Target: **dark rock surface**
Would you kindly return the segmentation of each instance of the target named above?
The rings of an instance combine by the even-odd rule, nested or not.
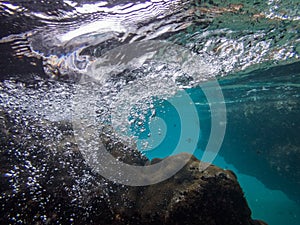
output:
[[[75,143],[71,125],[67,122],[51,122],[13,114],[0,109],[0,171],[1,175],[0,186],[0,224],[93,224],[98,225],[121,224],[140,224],[191,225],[195,224],[216,225],[250,225],[265,224],[261,222],[252,220],[250,210],[235,176],[231,171],[221,169],[212,165],[203,171],[199,171],[199,161],[193,156],[183,169],[169,179],[155,185],[140,187],[131,187],[113,183],[94,173],[84,161]],[[161,159],[155,159],[150,162],[135,150],[125,146],[121,142],[113,141],[107,135],[103,134],[102,138],[111,154],[129,164],[142,165],[159,162]],[[178,156],[176,160],[180,159],[184,154]]]
[[[139,188],[130,196],[139,196],[135,201],[135,205],[134,209],[130,214],[124,209],[124,213],[120,213],[120,218],[130,224],[186,224],[190,225],[197,224],[251,224],[250,214],[251,213],[243,196],[243,193],[238,183],[234,174],[230,171],[226,171],[212,165],[208,167],[205,171],[199,171],[199,161],[194,157],[193,156],[185,167],[172,177],[165,181],[154,185]]]

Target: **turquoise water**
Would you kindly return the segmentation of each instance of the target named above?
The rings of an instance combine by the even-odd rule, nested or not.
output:
[[[300,206],[296,202],[292,200],[280,190],[272,190],[267,187],[260,181],[256,178],[239,172],[239,170],[231,164],[226,163],[226,161],[219,155],[212,163],[222,168],[229,169],[235,172],[238,178],[238,180],[244,192],[250,208],[252,212],[252,217],[255,219],[260,219],[267,222],[269,225],[286,224],[295,225],[299,224],[300,212]]]
[[[70,119],[77,114],[72,101],[76,96],[76,90],[82,94],[82,103],[94,97],[97,104],[78,112],[83,117],[93,111],[97,117],[91,127],[111,126],[126,144],[134,138],[137,142],[137,148],[150,158],[164,157],[181,152],[192,153],[201,160],[235,172],[242,187],[254,217],[265,221],[270,225],[300,225],[300,100],[300,56],[299,33],[300,27],[299,0],[239,1],[158,0],[150,1],[59,0],[52,4],[42,1],[29,1],[9,0],[0,2],[0,44],[2,51],[0,56],[0,107],[13,116],[13,124],[20,125],[24,140],[20,144],[24,149],[31,136],[27,128],[31,121],[67,123],[75,122]],[[28,153],[23,153],[4,142],[5,149],[13,153],[7,166],[17,171],[10,181],[14,192],[20,183],[24,184],[22,173],[18,173],[19,163],[15,159],[15,154],[26,162],[26,169],[31,162],[27,161]],[[226,124],[225,137],[221,136],[222,142],[219,150],[218,144],[212,149],[206,149],[214,131],[212,123],[220,128]],[[219,93],[212,81],[216,76],[224,98],[209,98],[199,85],[206,83],[211,93]],[[81,199],[82,190],[87,191],[83,181],[74,175],[73,179],[80,184],[69,197]],[[48,124],[42,134],[42,139],[61,138]],[[148,50],[160,48],[162,42],[168,47],[164,54],[151,58]],[[84,85],[85,77],[94,81],[96,94]],[[42,212],[46,214],[49,210],[38,193],[30,197],[40,199]],[[36,174],[29,172],[36,181],[45,176],[44,167]],[[214,124],[212,119],[219,113],[227,116],[227,121],[219,120]],[[26,221],[27,216],[23,208],[16,206],[16,215],[23,215]],[[54,154],[51,150],[38,157],[52,159]],[[3,197],[3,208],[9,206],[10,197]],[[225,104],[226,109],[213,110],[213,106]],[[41,149],[37,143],[32,143],[32,149]],[[57,149],[56,142],[49,144],[52,149]],[[96,150],[90,150],[89,155],[97,154]],[[2,185],[4,189],[11,190],[10,186]],[[89,176],[88,171],[82,171],[84,176]],[[65,157],[58,160],[63,164]],[[145,49],[139,47],[146,43]]]
[[[299,117],[299,96],[300,92],[298,76],[300,71],[298,63],[261,71],[259,70],[237,77],[233,75],[229,78],[219,80],[225,98],[227,113],[227,128],[222,147],[217,156],[211,163],[225,169],[229,169],[235,172],[237,176],[253,214],[253,218],[262,219],[270,225],[280,225],[285,224],[298,225],[300,220],[299,187],[297,180],[291,180],[291,174],[300,172],[297,160],[292,153],[289,158],[284,156],[292,149],[288,147],[284,150],[284,155],[274,149],[277,143],[281,146],[298,145]],[[161,158],[175,153],[171,153],[178,144],[182,130],[181,122],[192,123],[195,118],[189,117],[181,121],[178,111],[186,110],[188,112],[192,104],[196,107],[200,123],[190,127],[189,133],[183,141],[184,143],[179,151],[192,153],[199,159],[207,161],[203,155],[211,130],[211,110],[204,93],[200,88],[186,89],[193,101],[188,102],[180,93],[167,100],[155,100],[156,115],[152,116],[149,112],[145,125],[141,130],[139,126],[131,125],[131,132],[137,137],[139,149],[150,158]],[[271,160],[277,157],[290,170],[283,174],[279,172],[281,165]],[[180,102],[180,110],[170,103],[175,101]],[[196,128],[200,129],[199,137],[195,137],[194,133]]]

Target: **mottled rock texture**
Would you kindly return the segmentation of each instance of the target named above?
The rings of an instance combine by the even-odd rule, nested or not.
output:
[[[131,196],[135,196],[134,206],[133,211],[129,213],[125,210],[119,214],[119,218],[129,224],[179,224],[196,225],[203,224],[251,224],[251,212],[244,198],[243,193],[238,183],[234,174],[230,171],[223,170],[212,165],[203,171],[199,171],[199,160],[192,156],[189,162],[177,174],[165,181],[154,185],[136,188],[131,188]]]
[[[255,225],[264,223],[251,219],[251,213],[235,175],[230,171],[221,169],[212,165],[203,171],[199,169],[199,160],[192,156],[189,162],[176,174],[169,179],[155,185],[140,187],[132,187],[113,183],[94,173],[85,162],[78,149],[73,135],[72,126],[67,122],[50,122],[42,120],[35,121],[31,118],[14,114],[1,109],[0,114],[1,131],[0,148],[0,170],[1,174],[0,187],[0,224],[94,224],[100,225],[119,224],[134,225],[138,224],[195,225]],[[129,164],[142,165],[159,162],[161,159],[148,160],[142,156],[134,149],[127,147],[119,141],[112,141],[106,131],[102,136],[105,144],[112,155]],[[176,157],[176,161],[187,155],[184,153]]]

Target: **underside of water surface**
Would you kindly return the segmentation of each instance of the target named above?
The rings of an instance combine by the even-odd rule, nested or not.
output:
[[[75,204],[87,214],[95,213],[92,208],[84,209],[85,203],[100,185],[104,191],[103,198],[111,204],[118,204],[110,184],[96,179],[103,170],[90,166],[97,164],[98,153],[94,141],[105,134],[113,142],[138,150],[138,157],[151,159],[163,158],[185,152],[193,154],[201,161],[234,171],[242,188],[254,218],[263,220],[270,225],[298,225],[300,221],[300,105],[300,2],[296,0],[234,1],[143,0],[139,1],[115,0],[108,1],[88,0],[28,1],[10,0],[0,2],[0,121],[1,126],[0,173],[0,211],[13,224],[31,224],[24,219],[22,206],[23,202],[36,202],[38,212],[32,221],[37,224],[76,223],[76,212],[66,213],[66,218],[50,218],[46,211],[58,211],[57,215],[64,215],[60,211],[64,202],[51,202],[54,196],[59,195],[56,184],[62,182]],[[15,201],[20,204],[20,208],[13,206]],[[51,176],[51,171],[55,171],[59,175]]]

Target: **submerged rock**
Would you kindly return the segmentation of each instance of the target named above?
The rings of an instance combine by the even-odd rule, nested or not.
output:
[[[0,224],[93,224],[98,225],[121,224],[140,224],[191,225],[195,224],[216,225],[248,225],[265,224],[251,219],[251,213],[235,175],[230,171],[221,169],[211,165],[205,171],[199,170],[200,161],[192,156],[188,163],[176,174],[167,180],[154,185],[139,187],[126,186],[114,183],[96,174],[92,170],[85,162],[75,142],[71,124],[67,122],[51,122],[43,120],[32,120],[32,118],[13,114],[1,109],[0,114],[1,131],[0,150],[1,193],[0,200]],[[109,151],[116,157],[129,164],[142,165],[158,163],[161,159],[148,160],[135,150],[127,147],[122,143],[111,139],[104,134],[102,138]],[[187,157],[184,153],[177,156],[176,160]]]
[[[165,181],[154,185],[137,188],[131,188],[131,196],[137,196],[133,210],[129,213],[125,210],[119,214],[119,219],[125,222],[121,224],[177,224],[198,225],[217,224],[221,225],[228,224],[243,224],[247,225],[254,224],[251,218],[251,212],[244,197],[235,175],[230,171],[221,169],[212,165],[203,171],[199,170],[200,161],[191,155],[190,161],[177,174]],[[186,153],[180,154],[183,158]]]

